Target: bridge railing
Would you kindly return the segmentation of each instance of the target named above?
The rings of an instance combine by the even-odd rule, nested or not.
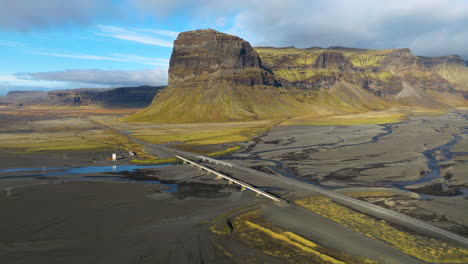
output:
[[[225,179],[230,183],[235,183],[239,185],[243,188],[251,190],[255,192],[260,195],[264,196],[276,202],[283,200],[279,198],[266,192],[259,189],[249,184],[234,178],[221,173],[214,170],[203,165],[183,157],[179,155],[176,155],[177,158],[183,161],[191,164],[197,167],[201,168],[201,169]]]

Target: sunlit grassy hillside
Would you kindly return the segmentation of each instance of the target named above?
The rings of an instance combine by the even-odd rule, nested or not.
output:
[[[454,86],[459,90],[466,91],[468,91],[468,67],[466,67],[462,65],[450,64],[446,63],[444,64],[440,64],[434,67],[433,70],[435,72],[447,80]]]
[[[180,123],[234,121],[268,119],[309,115],[318,116],[337,114],[362,112],[370,110],[381,110],[387,108],[388,104],[362,89],[346,82],[337,82],[332,88],[315,91],[306,91],[295,88],[282,88],[267,86],[233,86],[228,83],[214,85],[205,87],[188,88],[168,88],[158,95],[151,106],[131,116],[122,119],[129,122]]]

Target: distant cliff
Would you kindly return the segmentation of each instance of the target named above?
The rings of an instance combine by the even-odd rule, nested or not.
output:
[[[79,89],[57,90],[46,92],[35,92],[31,91],[25,92],[14,91],[10,92],[5,96],[0,96],[0,105],[11,107],[20,107],[24,108],[33,107],[41,107],[45,108],[50,107],[85,108],[143,108],[149,105],[158,91],[164,87],[139,86],[141,87],[127,87],[104,89]]]
[[[467,104],[462,99],[465,94],[464,90],[455,85],[449,80],[436,71],[437,67],[448,64],[465,68],[460,57],[452,56],[431,58],[414,56],[409,49],[383,50],[373,50],[351,49],[336,47],[325,49],[316,48],[310,49],[260,47],[256,49],[266,67],[271,69],[282,86],[289,87],[299,87],[303,89],[314,90],[331,87],[339,80],[348,82],[392,104],[399,104],[426,107],[449,108],[459,105]]]
[[[307,106],[300,104],[294,97],[300,95],[300,91],[294,95],[278,88],[279,84],[272,73],[264,67],[258,54],[249,43],[238,37],[207,29],[209,30],[198,30],[180,33],[174,45],[170,61],[169,76],[169,85],[157,95],[151,106],[133,116],[128,117],[127,121],[152,121],[169,123],[188,122],[205,122],[260,119],[293,115],[306,111]]]
[[[298,49],[294,47],[279,48],[267,47],[254,48],[246,41],[238,37],[208,29],[182,32],[175,41],[169,69],[169,85],[157,95],[149,107],[132,116],[128,117],[126,121],[146,121],[172,123],[187,122],[204,122],[261,119],[305,115],[319,115],[384,109],[394,105],[447,109],[466,105],[467,88],[466,69],[460,57],[452,56],[431,58],[414,56],[409,49],[377,50],[367,50],[338,47]]]

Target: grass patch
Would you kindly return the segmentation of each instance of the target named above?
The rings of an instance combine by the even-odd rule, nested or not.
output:
[[[69,151],[112,151],[116,152],[125,151],[132,151],[138,153],[139,157],[150,158],[154,158],[146,153],[141,145],[134,142],[124,135],[115,131],[101,128],[83,118],[74,118],[57,116],[55,119],[51,119],[32,121],[22,127],[25,132],[11,133],[0,133],[0,147],[12,149],[21,149],[27,152],[62,153]],[[32,114],[31,119],[37,118],[37,116],[45,115],[60,114],[49,110],[47,111],[28,111],[18,113],[20,114]],[[87,114],[96,113],[95,111],[86,111]],[[65,110],[64,115],[68,114]]]
[[[234,219],[233,224],[234,230],[233,235],[250,246],[257,248],[266,254],[283,259],[289,263],[316,263],[339,264],[347,263],[350,264],[365,264],[378,263],[372,260],[353,256],[348,254],[331,250],[295,233],[283,230],[278,227],[266,222],[259,211],[253,211],[240,216]]]
[[[131,160],[131,163],[137,164],[148,165],[167,164],[170,163],[175,163],[179,161],[178,159],[174,158],[171,158],[167,159],[148,159],[150,160],[135,159]]]
[[[355,211],[332,201],[331,199],[323,197],[314,197],[295,201],[296,204],[330,219],[343,225],[349,228],[362,233],[369,237],[383,241],[409,255],[428,262],[449,263],[468,263],[468,249],[464,248],[438,240],[407,232],[386,222]]]
[[[236,208],[220,214],[215,217],[214,219],[200,223],[200,225],[209,224],[211,225],[210,230],[214,233],[220,235],[228,235],[232,232],[232,228],[230,224],[228,222],[228,218],[233,215],[238,213],[244,210],[246,210],[246,207],[239,207],[241,208]],[[251,206],[247,207],[248,208]]]
[[[149,143],[158,144],[162,144],[170,142],[179,142],[182,146],[199,145],[209,145],[230,143],[247,141],[269,129],[278,122],[279,118],[272,120],[266,120],[246,122],[202,123],[204,124],[166,124],[162,125],[148,124],[134,124],[130,125],[124,124],[119,125],[118,129],[126,131],[131,130],[132,134],[131,136]]]
[[[85,116],[106,115],[125,115],[132,114],[138,111],[138,109],[84,109],[67,109],[49,108],[51,109],[43,108],[38,109],[16,109],[12,110],[10,109],[2,110],[1,113],[2,114],[17,116],[43,117],[81,117]]]
[[[86,136],[93,137],[94,140],[87,140],[84,136],[84,132],[80,130],[80,134],[68,132],[42,132],[22,133],[14,134],[4,133],[0,135],[0,148],[19,149],[29,152],[40,152],[61,153],[67,151],[73,151],[90,150],[94,151],[103,150],[110,150],[113,148],[105,141],[109,138],[103,134],[93,131]]]
[[[209,153],[208,156],[212,157],[225,155],[239,150],[242,149],[238,146],[233,146],[220,151]]]
[[[302,117],[290,119],[284,122],[282,125],[308,125],[321,126],[344,125],[353,125],[376,124],[384,124],[401,122],[403,120],[408,117],[406,113],[397,113],[385,111],[380,111],[378,112],[370,112],[354,114],[332,116],[326,117]]]
[[[151,165],[160,164],[175,163],[180,161],[176,158],[170,158],[168,159],[135,159],[131,160],[132,163],[139,164],[146,164]],[[212,157],[224,155],[240,150],[240,146],[233,146],[220,151],[214,152],[207,154],[207,156],[211,156]]]

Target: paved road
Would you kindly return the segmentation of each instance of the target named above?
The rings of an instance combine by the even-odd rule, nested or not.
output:
[[[422,261],[409,256],[383,242],[368,237],[326,218],[295,205],[279,208],[276,206],[264,206],[262,211],[264,216],[267,221],[275,225],[287,228],[290,231],[317,242],[324,246],[338,251],[379,261],[379,263],[390,263],[388,264],[401,263],[409,264],[418,263],[426,263]]]
[[[295,190],[310,191],[324,195],[340,203],[351,207],[357,210],[374,216],[392,223],[397,224],[418,232],[422,234],[453,242],[463,246],[468,247],[468,239],[459,235],[431,225],[419,220],[397,212],[366,202],[336,193],[317,186],[280,175],[275,175],[269,174],[241,166],[233,163],[227,163],[232,166],[223,166],[210,163],[210,165],[218,170],[237,176],[240,180],[254,184],[260,182],[269,183],[265,186],[272,186]],[[196,159],[198,155],[183,151],[167,149],[170,151]],[[246,173],[238,173],[242,171]]]
[[[120,134],[126,137],[136,143],[140,144],[144,146],[146,152],[159,158],[160,159],[168,159],[173,157],[174,153],[169,151],[165,149],[159,145],[150,143],[137,139],[114,128],[103,124],[97,121],[87,118],[86,119],[86,120],[101,127],[106,130],[110,130]]]

